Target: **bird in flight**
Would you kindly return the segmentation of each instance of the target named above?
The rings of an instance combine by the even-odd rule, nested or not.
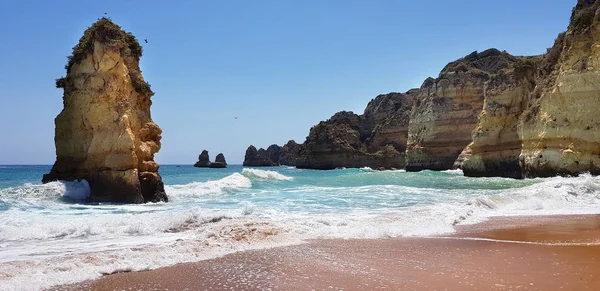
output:
[[[237,117],[233,117],[237,120],[239,118]]]
[[[107,12],[104,12],[104,15],[107,15]]]
[[[144,39],[145,43],[148,43],[148,40],[146,39]]]

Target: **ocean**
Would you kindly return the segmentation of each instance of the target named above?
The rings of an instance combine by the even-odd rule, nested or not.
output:
[[[162,165],[160,170],[170,201],[166,203],[131,205],[85,202],[90,188],[86,181],[40,184],[41,176],[50,170],[50,166],[0,166],[0,290],[37,290],[60,284],[79,282],[115,272],[144,270],[213,258],[239,251],[297,244],[310,239],[342,238],[347,239],[445,235],[453,234],[455,225],[478,223],[495,216],[516,216],[600,213],[600,178],[587,175],[568,178],[562,177],[521,180],[501,178],[463,178],[461,170],[409,173],[401,170],[380,172],[369,169],[343,169],[328,171],[302,170],[291,167],[249,168],[230,166],[226,169],[195,168],[189,165]]]

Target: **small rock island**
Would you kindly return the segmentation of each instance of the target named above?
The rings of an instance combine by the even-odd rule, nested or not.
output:
[[[162,129],[152,121],[150,109],[153,92],[142,76],[139,64],[142,48],[135,36],[123,30],[107,18],[101,18],[85,31],[79,42],[74,48],[66,66],[66,76],[56,80],[56,87],[64,90],[63,101],[64,107],[55,120],[55,133],[56,161],[49,173],[43,176],[42,183],[60,180],[87,180],[91,190],[89,200],[99,202],[114,202],[133,203],[156,202],[168,200],[161,177],[158,172],[159,166],[154,160],[154,154],[160,150]]]
[[[210,162],[209,152],[207,150],[203,150],[199,156],[198,160],[194,165],[194,167],[205,168],[227,168],[227,163],[223,154],[219,153],[216,157],[215,162]]]

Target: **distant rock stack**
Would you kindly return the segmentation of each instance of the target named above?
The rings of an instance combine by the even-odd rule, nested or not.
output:
[[[215,162],[210,162],[209,152],[207,150],[203,150],[199,156],[198,160],[194,165],[194,167],[205,168],[226,168],[227,164],[224,155],[221,153],[218,154],[216,158]]]
[[[199,156],[198,160],[194,165],[194,167],[209,167],[211,163],[210,161],[209,154],[207,150],[203,150]]]
[[[225,168],[227,167],[227,163],[223,154],[221,153],[219,153],[216,157],[215,162],[211,163],[210,168]]]
[[[107,18],[101,18],[85,31],[68,60],[66,76],[56,80],[56,87],[64,89],[63,102],[64,108],[55,120],[55,142],[57,159],[50,172],[42,178],[43,183],[58,180],[87,180],[91,190],[90,201],[137,203],[167,201],[167,197],[161,177],[158,172],[159,166],[154,160],[154,154],[159,151],[162,130],[151,120],[150,107],[152,103],[150,99],[154,94],[143,78],[139,66],[139,60],[142,55],[142,48],[134,36],[126,32]]]

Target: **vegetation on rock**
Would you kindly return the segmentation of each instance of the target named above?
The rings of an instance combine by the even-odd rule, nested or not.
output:
[[[112,22],[109,18],[104,17],[99,19],[88,28],[85,31],[79,42],[72,50],[72,54],[68,57],[68,61],[65,67],[68,74],[74,64],[81,62],[88,55],[93,53],[94,49],[94,43],[98,42],[112,46],[119,47],[122,56],[129,56],[137,60],[143,55],[143,49],[134,35],[129,32],[125,32],[120,26]],[[150,85],[144,81],[139,72],[131,72],[131,80],[136,92],[143,94],[151,94]],[[56,78],[56,88],[65,88],[67,85],[66,77]]]

